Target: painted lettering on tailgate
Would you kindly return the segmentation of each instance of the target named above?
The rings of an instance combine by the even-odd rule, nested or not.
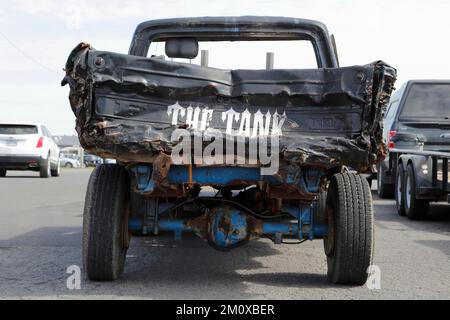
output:
[[[221,113],[220,118],[226,129],[226,134],[246,137],[269,136],[282,136],[282,129],[287,119],[286,112],[279,114],[276,109],[274,112],[268,111],[264,114],[258,108],[257,112],[253,113],[246,109],[242,112],[238,112],[232,108]],[[210,128],[213,129],[210,125],[214,114],[214,110],[207,107],[203,108],[198,106],[194,108],[193,106],[184,107],[178,103],[168,106],[167,115],[172,118],[172,125],[178,126],[180,122],[187,125],[189,129],[204,131]]]

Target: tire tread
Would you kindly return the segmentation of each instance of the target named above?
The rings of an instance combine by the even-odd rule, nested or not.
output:
[[[105,281],[116,280],[122,272],[125,260],[126,248],[122,247],[122,225],[126,208],[129,189],[128,174],[124,168],[118,165],[101,165],[96,168],[91,175],[88,186],[85,203],[83,227],[83,252],[85,269],[90,280],[99,281]]]
[[[329,193],[336,193],[337,197],[331,196],[332,201],[335,203],[335,249],[332,254],[328,258],[328,276],[331,282],[342,284],[357,284],[361,285],[365,283],[367,279],[367,269],[370,265],[372,261],[373,249],[373,206],[370,188],[368,183],[364,178],[359,175],[347,172],[336,174],[332,179]]]

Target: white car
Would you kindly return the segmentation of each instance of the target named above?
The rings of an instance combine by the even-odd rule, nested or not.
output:
[[[61,154],[60,157],[60,165],[61,167],[70,168],[80,168],[81,166],[79,159],[77,159],[68,155]]]
[[[8,170],[24,170],[39,171],[42,178],[47,178],[50,176],[60,176],[60,165],[59,156],[60,150],[54,141],[50,132],[44,125],[32,123],[0,123],[0,177],[5,177]]]

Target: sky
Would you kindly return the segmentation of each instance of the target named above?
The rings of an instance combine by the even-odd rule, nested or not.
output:
[[[256,15],[284,16],[318,20],[326,24],[330,32],[335,34],[341,66],[360,65],[383,59],[398,70],[397,88],[408,79],[450,79],[450,46],[449,42],[450,24],[450,1],[442,0],[417,1],[413,0],[300,0],[294,1],[194,0],[190,1],[160,0],[145,1],[137,0],[110,0],[106,1],[90,0],[0,0],[0,122],[19,121],[32,121],[45,123],[53,134],[74,134],[74,119],[68,103],[68,87],[60,87],[60,82],[64,75],[62,69],[69,53],[82,40],[101,50],[126,53],[135,27],[142,21],[155,19],[177,17]]]

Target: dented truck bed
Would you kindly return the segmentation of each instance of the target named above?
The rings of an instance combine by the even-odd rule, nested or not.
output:
[[[152,163],[160,153],[169,154],[180,141],[172,137],[174,129],[181,128],[191,131],[192,135],[212,128],[221,132],[225,140],[230,136],[245,137],[247,145],[263,134],[279,137],[280,162],[303,166],[319,166],[327,169],[346,165],[361,171],[366,171],[385,156],[386,149],[382,141],[381,118],[392,90],[396,75],[395,69],[380,61],[361,66],[338,67],[337,58],[325,26],[317,22],[291,18],[241,17],[157,20],[141,24],[136,30],[129,54],[122,54],[95,50],[90,45],[82,43],[75,48],[67,60],[64,84],[70,84],[70,103],[76,118],[76,127],[82,146],[88,151],[103,157],[113,158],[125,163]],[[304,38],[312,41],[316,52],[319,69],[254,70],[223,70],[147,57],[149,42],[173,34],[209,40],[238,39],[279,39]]]

